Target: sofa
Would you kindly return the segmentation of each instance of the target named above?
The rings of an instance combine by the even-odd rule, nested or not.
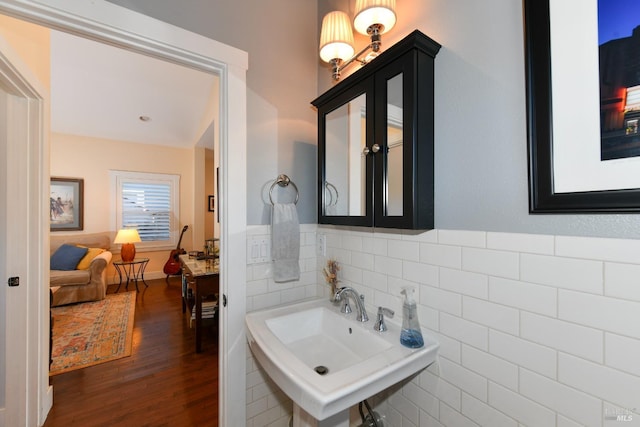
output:
[[[51,268],[50,273],[50,287],[59,287],[53,294],[52,306],[64,305],[73,303],[100,300],[105,298],[107,285],[107,267],[111,261],[113,254],[109,251],[111,240],[108,233],[97,233],[95,234],[61,235],[51,234],[50,239]],[[87,250],[76,266],[77,249],[79,247]],[[68,262],[63,258],[71,252]],[[64,269],[60,270],[52,269],[57,266]]]

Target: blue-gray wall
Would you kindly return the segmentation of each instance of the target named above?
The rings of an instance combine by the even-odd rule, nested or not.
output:
[[[640,238],[640,215],[531,215],[528,211],[527,145],[522,2],[517,0],[397,0],[398,24],[389,34],[383,36],[383,46],[389,46],[417,28],[443,45],[436,59],[435,95],[435,228],[631,238]],[[318,0],[318,27],[325,13],[339,8],[353,15],[355,0]],[[322,65],[318,77],[319,94],[331,85],[328,71]],[[357,49],[366,44],[366,38],[357,38]]]
[[[444,45],[436,60],[435,196],[437,228],[633,238],[640,238],[640,215],[529,215],[528,204],[522,3],[517,0],[398,0],[398,24],[382,41],[386,47],[417,28]],[[315,146],[316,142],[315,115],[307,103],[332,85],[329,73],[317,56],[320,22],[325,13],[336,8],[353,13],[355,0],[274,0],[269,2],[208,0],[177,2],[170,0],[111,0],[116,3],[242,49],[249,52],[248,93],[248,224],[266,224],[269,218],[266,191],[278,173],[289,173],[300,189],[299,214],[303,223],[315,223]],[[365,38],[357,38],[358,47],[367,43]]]

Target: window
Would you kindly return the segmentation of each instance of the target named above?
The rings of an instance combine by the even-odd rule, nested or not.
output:
[[[640,85],[636,86],[627,88],[626,100],[625,111],[640,110]]]
[[[135,245],[141,249],[151,249],[158,250],[175,248],[177,241],[177,233],[179,226],[179,175],[116,171],[110,171],[112,194],[112,222],[114,231],[124,228],[137,228],[142,242]]]

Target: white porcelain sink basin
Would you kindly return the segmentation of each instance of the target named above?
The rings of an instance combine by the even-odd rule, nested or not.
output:
[[[370,321],[362,323],[355,320],[355,313],[348,315],[340,314],[339,309],[323,298],[251,313],[246,316],[247,336],[252,352],[275,383],[299,406],[317,420],[324,420],[385,389],[426,367],[435,360],[439,345],[425,334],[425,347],[418,349],[405,348],[400,343],[400,326],[387,320],[388,331],[381,333],[374,331],[375,313],[369,313]]]
[[[391,343],[362,328],[345,321],[344,317],[325,307],[317,307],[282,315],[266,320],[266,324],[271,333],[282,342],[292,354],[309,367],[313,369],[323,367],[320,371],[325,374],[336,372],[349,367],[391,347]]]

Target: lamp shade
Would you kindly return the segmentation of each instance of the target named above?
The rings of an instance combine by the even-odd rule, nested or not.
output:
[[[117,244],[132,243],[141,242],[141,240],[137,229],[122,229],[118,231],[118,232],[113,243]]]
[[[334,11],[329,13],[323,17],[320,41],[320,56],[323,61],[328,62],[334,59],[340,59],[344,61],[349,59],[354,55],[354,50],[353,46],[354,42],[349,16],[344,12],[340,11]]]
[[[395,8],[396,4],[396,0],[357,0],[355,11],[354,26],[357,31],[362,34],[367,35],[367,29],[372,25],[377,24],[381,25],[380,34],[383,34],[393,28],[396,22]]]

